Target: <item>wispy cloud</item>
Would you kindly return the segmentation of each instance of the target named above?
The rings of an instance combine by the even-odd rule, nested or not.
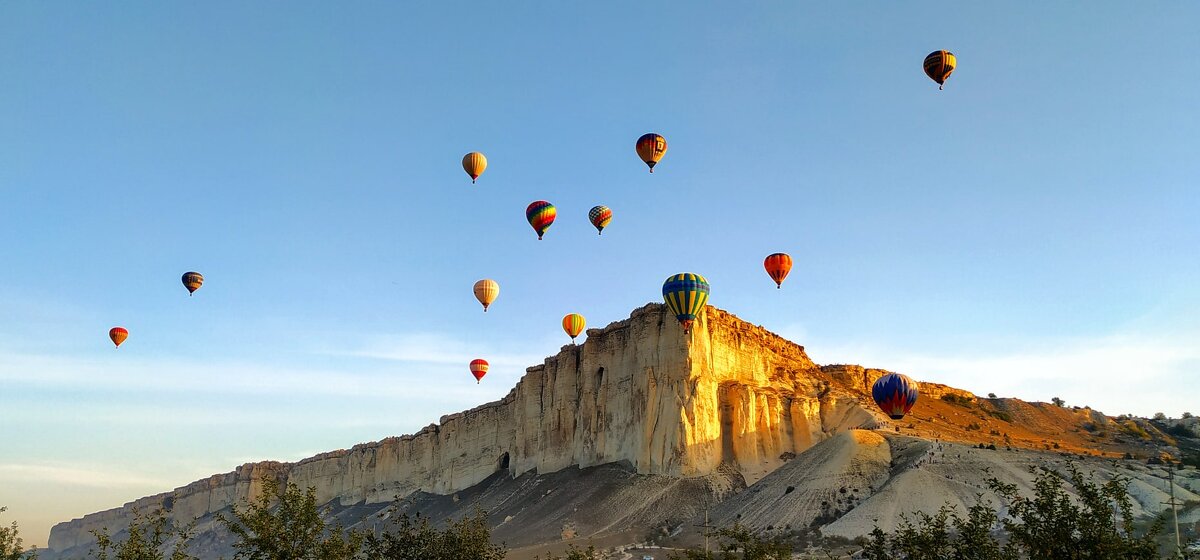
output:
[[[546,355],[557,352],[557,347],[546,345],[547,352],[540,354],[531,351],[515,352],[501,350],[489,345],[472,344],[459,339],[437,334],[420,333],[422,334],[382,335],[362,337],[360,342],[350,343],[338,349],[327,350],[329,354],[400,362],[434,364],[465,364],[476,358],[484,357],[494,366],[523,369],[542,363]]]
[[[108,489],[115,488],[169,488],[172,482],[164,479],[132,473],[122,469],[92,468],[46,463],[0,463],[0,487],[10,483],[14,485],[49,484]]]
[[[126,353],[115,359],[98,360],[67,356],[0,351],[0,382],[52,388],[90,388],[129,391],[170,391],[203,394],[271,394],[419,398],[447,401],[446,380],[451,375],[467,376],[467,365],[473,357],[486,356],[500,377],[516,380],[528,366],[542,363],[542,356],[500,352],[470,353],[467,344],[444,337],[427,335],[376,337],[356,347],[317,353],[325,357],[344,358],[338,365],[319,368],[248,362],[197,361],[136,357]],[[471,384],[458,390],[458,396],[480,391]],[[380,365],[379,360],[398,363]]]

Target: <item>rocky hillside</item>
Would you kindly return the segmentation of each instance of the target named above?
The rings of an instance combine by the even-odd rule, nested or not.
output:
[[[500,536],[515,545],[618,534],[637,540],[653,529],[670,533],[703,508],[718,505],[722,519],[754,519],[756,524],[828,525],[835,534],[850,534],[858,530],[849,512],[884,490],[915,448],[995,444],[994,456],[1039,452],[1138,458],[1177,451],[1175,439],[1149,420],[1109,418],[1095,411],[1008,399],[980,399],[965,391],[923,382],[921,400],[906,419],[894,424],[876,410],[868,395],[869,387],[883,371],[848,365],[817,366],[800,346],[711,306],[687,336],[659,304],[635,310],[629,319],[587,331],[588,339],[530,368],[506,398],[446,417],[417,433],[321,454],[295,463],[257,462],[170,491],[55,526],[48,541],[51,551],[82,551],[92,543],[91,529],[126,525],[133,510],[165,506],[177,521],[199,519],[205,558],[219,556],[225,543],[211,516],[260,493],[263,476],[314,488],[348,525],[367,520],[400,496],[408,506],[436,517],[461,514],[470,503],[486,507]],[[794,503],[787,506],[755,500],[782,484]],[[930,504],[951,495],[931,488]],[[833,472],[820,480],[804,473]]]

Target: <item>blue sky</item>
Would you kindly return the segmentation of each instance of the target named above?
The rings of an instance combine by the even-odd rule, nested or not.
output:
[[[599,327],[658,297],[662,279],[681,270],[703,273],[713,284],[711,303],[805,344],[814,359],[887,368],[985,393],[1090,405],[1109,413],[1178,414],[1200,402],[1200,240],[1195,93],[1200,85],[1200,8],[1191,3],[1054,5],[1030,2],[999,5],[728,3],[380,3],[140,3],[121,4],[4,3],[0,10],[0,251],[0,496],[33,543],[44,544],[48,525],[263,458],[287,460],[419,429],[438,417],[504,395],[524,370],[568,341],[558,326],[562,314],[578,311]],[[941,47],[956,52],[960,65],[942,92],[920,70],[924,55]],[[670,151],[651,176],[633,153],[634,139],[651,130],[666,136]],[[557,204],[558,220],[540,243],[524,220],[524,206],[537,198]],[[760,262],[775,250],[791,253],[797,263],[783,290],[775,290]],[[484,316],[470,291],[483,276],[501,282],[501,297]],[[474,187],[458,162],[472,149],[486,153],[490,167]],[[600,238],[586,219],[596,203],[612,207],[616,218]],[[178,279],[188,269],[204,272],[207,284],[190,300]],[[476,356],[494,363],[483,385],[474,384],[465,364]],[[130,328],[130,340],[114,352],[105,333],[115,324]]]

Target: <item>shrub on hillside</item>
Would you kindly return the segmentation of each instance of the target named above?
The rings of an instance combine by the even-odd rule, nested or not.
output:
[[[1134,420],[1130,419],[1120,423],[1120,425],[1124,431],[1141,439],[1147,440],[1151,439],[1151,435]]]
[[[769,536],[754,532],[749,528],[736,523],[731,527],[720,529],[712,533],[719,541],[720,556],[694,549],[673,553],[668,557],[672,560],[734,560],[791,560],[793,549],[791,544],[781,536]]]
[[[431,526],[428,519],[404,514],[394,515],[392,524],[380,535],[367,535],[363,549],[363,560],[503,560],[507,553],[506,547],[492,543],[486,514],[479,509],[472,515],[450,523],[445,530],[439,530]],[[566,560],[585,560],[593,557],[573,555],[573,551],[568,553]]]
[[[544,560],[602,560],[602,555],[591,545],[585,549],[580,548],[574,545],[569,545],[567,552],[565,556],[548,555]],[[535,560],[541,560],[541,556],[535,556]],[[463,557],[473,559],[475,557]]]
[[[356,531],[346,531],[339,525],[328,525],[316,503],[315,487],[302,491],[294,482],[282,486],[273,479],[264,477],[262,493],[257,500],[232,509],[232,519],[221,514],[218,519],[235,537],[235,560],[349,560],[358,555],[364,536]]]
[[[107,528],[90,531],[97,540],[96,547],[91,553],[98,560],[196,560],[196,557],[187,553],[193,534],[193,525],[175,529],[163,509],[157,509],[147,514],[135,510],[133,520],[126,530],[125,540],[118,541],[109,533]],[[168,556],[165,550],[172,539],[174,543]]]
[[[998,419],[1008,423],[1012,423],[1013,419],[1012,415],[1008,412],[1003,410],[988,410],[987,413],[992,416]]]
[[[960,396],[952,393],[946,393],[941,396],[940,400],[953,404],[966,407],[969,407],[973,404],[974,400],[964,396]]]
[[[1131,499],[1128,492],[1129,479],[1119,476],[1100,485],[1071,466],[1067,478],[1043,467],[1036,475],[1033,496],[1022,496],[1014,484],[1006,484],[993,478],[988,485],[1000,498],[1010,517],[1000,520],[992,503],[981,500],[962,517],[955,508],[947,505],[933,515],[921,513],[912,518],[904,517],[896,531],[888,534],[876,526],[864,548],[863,557],[868,560],[943,560],[947,558],[969,558],[975,560],[1015,560],[1019,558],[1053,559],[1146,560],[1158,558],[1155,540],[1161,530],[1161,522],[1156,522],[1145,534],[1137,535],[1134,529]],[[1076,492],[1074,497],[1066,489],[1067,479]]]

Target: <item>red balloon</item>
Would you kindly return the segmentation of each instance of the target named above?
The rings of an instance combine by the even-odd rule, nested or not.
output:
[[[477,380],[477,385],[486,374],[490,366],[486,360],[480,359],[476,359],[471,362],[469,367],[472,374]]]
[[[122,327],[113,327],[109,332],[109,336],[116,347],[119,347],[129,336],[128,330]]]

